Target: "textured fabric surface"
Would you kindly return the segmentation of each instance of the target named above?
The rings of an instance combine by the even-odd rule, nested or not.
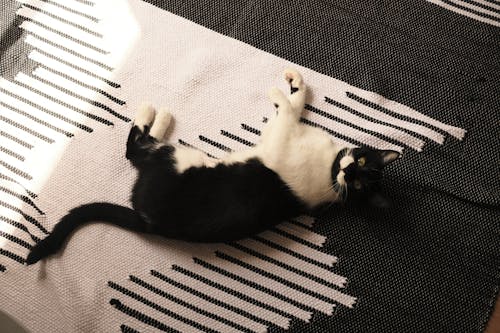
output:
[[[248,1],[24,0],[2,3],[0,63],[0,308],[34,332],[147,332],[160,331],[205,332],[266,331],[329,332],[478,332],[484,329],[498,291],[500,260],[498,118],[500,85],[498,11],[495,1],[367,1]],[[385,190],[394,202],[394,209],[384,212],[349,205],[332,207],[319,216],[298,218],[249,239],[229,244],[197,245],[134,234],[101,223],[84,227],[73,235],[63,254],[31,267],[22,266],[30,246],[47,234],[67,209],[89,201],[104,200],[126,205],[135,173],[123,157],[125,139],[136,107],[144,101],[170,108],[176,120],[168,140],[197,147],[216,157],[255,143],[265,122],[275,112],[265,96],[269,86],[287,87],[280,74],[289,65],[299,69],[311,89],[302,122],[328,130],[334,140],[347,146],[364,145],[401,151],[404,157],[387,170]]]
[[[22,69],[32,69],[28,61],[26,55],[29,49],[23,41],[23,31],[17,28],[21,21],[14,13],[18,7],[18,3],[15,1],[4,1],[0,7],[0,43],[1,47],[0,68],[0,75],[5,78],[11,78]]]

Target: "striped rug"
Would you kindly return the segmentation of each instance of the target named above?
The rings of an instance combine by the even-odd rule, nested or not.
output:
[[[455,318],[409,311],[434,304],[432,297],[423,296],[440,288],[434,283],[418,292],[418,281],[434,274],[416,248],[427,243],[433,261],[448,268],[439,282],[459,289],[468,276],[445,255],[448,245],[439,245],[446,230],[434,229],[436,237],[427,235],[432,228],[419,223],[460,211],[478,212],[487,223],[481,233],[486,236],[494,218],[488,206],[497,199],[492,196],[464,194],[445,176],[439,177],[441,157],[460,155],[472,127],[470,122],[435,111],[423,102],[411,102],[409,97],[449,100],[449,89],[461,101],[460,79],[451,89],[439,81],[431,91],[417,86],[423,76],[418,76],[401,95],[362,82],[369,72],[345,75],[351,64],[331,70],[316,65],[330,60],[318,45],[330,41],[326,35],[312,34],[305,44],[317,47],[317,53],[304,56],[292,52],[301,47],[280,30],[266,42],[248,32],[231,16],[265,18],[268,12],[256,4],[187,4],[177,1],[150,4],[139,0],[17,0],[14,11],[6,8],[1,35],[18,37],[11,46],[0,45],[6,54],[16,54],[19,60],[0,76],[0,277],[5,283],[0,295],[10,303],[0,307],[35,332],[173,332],[358,331],[391,332],[436,330],[453,331],[482,325],[475,320],[487,316],[487,307],[478,307],[467,323]],[[176,121],[168,141],[201,149],[216,158],[254,145],[273,110],[265,95],[270,86],[287,87],[280,74],[287,67],[296,67],[303,75],[310,90],[302,122],[326,130],[336,142],[351,147],[363,145],[400,151],[409,162],[388,172],[388,186],[400,208],[389,215],[368,211],[364,214],[351,207],[336,207],[320,217],[302,216],[251,238],[225,244],[197,245],[129,233],[106,225],[96,224],[78,230],[63,253],[29,269],[22,265],[31,246],[47,235],[61,216],[75,205],[102,200],[127,205],[135,173],[124,158],[125,140],[137,106],[145,101],[170,108]],[[425,9],[434,12],[434,4],[489,25],[498,26],[498,6],[491,1],[431,1]],[[306,26],[310,14],[294,16],[278,3],[277,21],[292,30]],[[419,69],[397,62],[387,76],[413,77]],[[442,197],[440,191],[475,202],[473,209]],[[450,235],[461,237],[472,230],[449,225]],[[338,5],[347,17],[354,3],[342,0]],[[495,280],[481,281],[482,275],[473,275],[481,285],[494,289]],[[437,304],[448,303],[451,296],[437,293]],[[487,277],[494,273],[494,260],[486,260]],[[496,246],[478,249],[484,259]],[[472,300],[479,289],[473,284],[468,291]],[[413,259],[424,268],[410,267]],[[416,191],[405,198],[404,189]],[[428,168],[436,173],[427,178]],[[481,201],[487,208],[477,210]],[[416,212],[409,216],[397,212]],[[196,6],[204,7],[203,16]]]
[[[457,13],[488,24],[500,27],[500,2],[492,0],[475,0],[471,1],[451,0],[426,0],[428,1],[449,10],[453,11]]]

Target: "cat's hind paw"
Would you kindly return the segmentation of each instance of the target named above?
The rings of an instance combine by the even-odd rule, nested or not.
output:
[[[136,114],[135,120],[134,121],[134,125],[138,126],[141,130],[142,131],[144,130],[145,126],[150,126],[153,121],[155,117],[155,110],[152,105],[147,103],[143,103],[139,108]]]
[[[156,116],[154,122],[149,133],[150,135],[159,141],[161,141],[165,135],[166,132],[171,122],[172,118],[172,114],[165,108],[161,108],[157,111]]]

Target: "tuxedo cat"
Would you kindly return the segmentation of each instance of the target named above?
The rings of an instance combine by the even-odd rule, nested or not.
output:
[[[150,106],[143,106],[139,110],[127,140],[126,157],[138,171],[138,177],[133,190],[131,200],[133,209],[109,203],[96,202],[83,205],[73,209],[57,224],[50,235],[32,248],[26,262],[32,264],[58,251],[68,236],[79,226],[94,221],[108,222],[133,231],[161,235],[166,237],[198,242],[217,242],[235,240],[256,234],[283,221],[308,212],[320,206],[343,200],[355,193],[363,193],[373,198],[374,203],[380,205],[382,200],[378,190],[383,168],[399,157],[399,152],[366,148],[347,149],[334,143],[329,135],[322,130],[302,124],[299,120],[304,107],[306,95],[306,87],[300,74],[293,70],[286,70],[284,76],[290,85],[291,93],[287,96],[277,88],[271,89],[269,96],[276,109],[276,116],[266,124],[258,144],[248,150],[232,153],[220,160],[211,158],[204,153],[191,148],[174,146],[162,141],[171,121],[171,114],[163,109],[157,112]]]

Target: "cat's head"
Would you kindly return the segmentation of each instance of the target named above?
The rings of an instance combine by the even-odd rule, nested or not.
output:
[[[346,149],[339,152],[332,168],[332,177],[335,189],[343,196],[365,197],[374,206],[384,208],[389,206],[388,200],[381,195],[380,190],[380,184],[383,174],[383,169],[389,164],[399,158],[400,152],[389,150],[378,150],[365,147],[360,148]]]

